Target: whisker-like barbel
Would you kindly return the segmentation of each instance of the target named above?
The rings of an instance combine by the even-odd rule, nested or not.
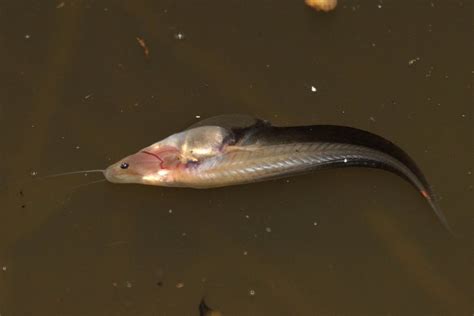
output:
[[[102,173],[103,175],[105,174],[105,170],[99,169],[92,169],[94,170],[89,170],[77,171],[67,172],[49,175],[48,175],[38,178],[38,180],[52,178],[59,177],[67,175],[79,174],[83,174],[85,175],[91,173]]]

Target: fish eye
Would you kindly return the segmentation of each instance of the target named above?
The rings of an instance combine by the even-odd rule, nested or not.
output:
[[[126,162],[122,162],[124,163],[121,163],[120,168],[123,169],[127,169],[129,166],[130,165]]]

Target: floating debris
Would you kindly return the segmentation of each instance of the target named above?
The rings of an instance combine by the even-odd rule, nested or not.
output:
[[[130,281],[126,281],[125,285],[126,285],[127,288],[132,288],[132,283]]]
[[[184,283],[180,283],[182,282],[176,284],[176,288],[178,288],[179,289],[184,287]]]
[[[272,231],[271,227],[266,227],[265,230],[267,233],[273,232]]]
[[[318,224],[315,220],[313,223],[313,226],[317,226]]]
[[[175,34],[174,37],[175,39],[179,40],[183,40],[185,37],[183,33],[179,32]]]
[[[200,115],[196,115],[195,117],[196,119],[200,119],[202,117]]]
[[[30,175],[34,177],[38,175],[38,172],[36,171],[32,171],[31,170]]]
[[[426,74],[425,75],[426,78],[428,78],[432,76],[432,74],[434,67],[432,66],[430,66]]]
[[[2,269],[3,271],[7,271],[7,266],[3,266]]]
[[[328,12],[333,10],[336,8],[337,4],[337,0],[305,0],[306,5],[318,11]]]
[[[414,58],[408,61],[408,65],[411,66],[420,61],[420,57],[415,57],[417,58]]]
[[[149,50],[144,39],[139,37],[136,37],[136,39],[138,43],[143,49],[145,56],[148,57],[149,55]]]
[[[29,39],[31,36],[28,34],[27,33],[24,37],[25,39]]]
[[[255,296],[256,293],[255,290],[251,289],[250,291],[249,289],[249,293],[251,296]]]
[[[247,256],[248,254],[247,250],[246,252],[245,250],[243,253],[244,256]]]
[[[317,88],[315,86],[311,86],[311,90],[313,93],[317,92]]]
[[[172,214],[173,212],[172,208],[171,210],[170,208],[168,211],[169,214]]]
[[[63,8],[65,4],[66,3],[62,2],[60,3],[55,7],[58,9],[62,8],[62,6]]]

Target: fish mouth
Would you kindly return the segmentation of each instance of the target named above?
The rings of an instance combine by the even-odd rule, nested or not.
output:
[[[115,183],[127,183],[131,182],[130,180],[131,176],[130,173],[123,173],[122,174],[121,169],[118,169],[117,164],[114,164],[105,169],[104,174],[104,176],[108,182]]]
[[[113,172],[113,166],[109,166],[104,172],[104,176],[108,182],[115,183],[120,183],[119,176]]]

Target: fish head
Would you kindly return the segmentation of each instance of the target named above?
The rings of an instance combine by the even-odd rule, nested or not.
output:
[[[172,182],[173,171],[175,171],[183,165],[182,156],[180,152],[176,147],[170,146],[164,146],[157,144],[143,149],[134,154],[128,156],[109,166],[105,171],[105,176],[108,181],[114,183],[131,183],[157,185],[161,185],[165,186]]]
[[[221,154],[226,144],[232,140],[230,131],[217,126],[203,126],[194,128],[174,134],[164,139],[120,160],[108,167],[105,171],[105,176],[108,181],[114,183],[130,183],[145,184],[163,186],[181,186],[179,179],[181,172],[187,168],[194,167],[204,160]]]

